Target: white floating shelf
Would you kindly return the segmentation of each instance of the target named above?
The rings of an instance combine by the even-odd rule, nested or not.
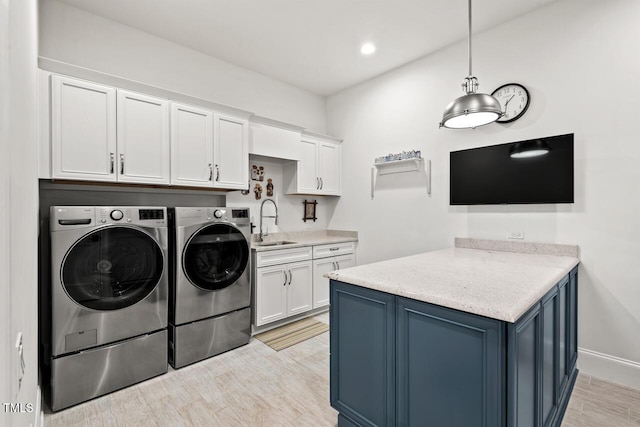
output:
[[[412,158],[410,159],[396,160],[383,163],[373,163],[377,170],[378,175],[383,175],[387,174],[396,173],[416,171],[423,169],[422,162],[423,164],[423,158]]]
[[[407,172],[419,172],[424,171],[426,175],[427,194],[431,195],[431,160],[426,160],[426,169],[424,164],[425,162],[423,158],[413,158],[409,159],[399,160],[382,163],[375,163],[371,169],[371,198],[374,199],[376,177],[380,175]]]

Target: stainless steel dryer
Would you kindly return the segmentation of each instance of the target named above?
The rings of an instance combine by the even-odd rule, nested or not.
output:
[[[168,276],[168,224],[166,207],[95,207],[55,206],[50,208],[51,254],[52,259],[51,294],[51,379],[50,407],[55,411],[167,372]]]
[[[250,267],[250,241],[251,233],[248,208],[231,208],[177,207],[169,212],[175,232],[174,253],[175,280],[171,290],[169,330],[169,361],[176,369],[248,343],[250,338],[250,320],[251,316],[250,301],[251,294]]]

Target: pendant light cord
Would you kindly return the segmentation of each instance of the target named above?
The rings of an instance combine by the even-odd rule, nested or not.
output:
[[[468,51],[469,73],[469,77],[473,77],[472,70],[472,15],[472,0],[468,0]]]

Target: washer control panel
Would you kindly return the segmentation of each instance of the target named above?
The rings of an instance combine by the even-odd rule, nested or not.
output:
[[[225,221],[228,220],[227,214],[227,210],[223,208],[205,208],[205,218],[209,221],[221,220]]]
[[[122,223],[126,224],[155,225],[166,225],[166,208],[130,207],[96,207],[96,219],[99,224],[117,224]]]
[[[137,207],[91,206],[52,206],[50,209],[50,227],[51,231],[56,231],[66,229],[73,229],[91,227],[95,227],[96,225],[137,224],[142,226],[167,227],[167,208],[163,207]]]

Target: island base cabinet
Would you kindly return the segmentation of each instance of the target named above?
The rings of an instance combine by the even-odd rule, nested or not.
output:
[[[577,375],[577,266],[515,323],[488,318],[333,280],[330,284],[330,375],[331,405],[339,411],[338,425],[342,427],[407,426],[560,427]]]
[[[501,347],[504,331],[503,322],[399,297],[397,301],[397,354],[396,372],[397,402],[396,413],[398,426],[446,426],[487,427],[505,425],[501,416],[505,397],[504,389],[505,379],[502,373]]]
[[[331,405],[341,413],[338,422],[339,427],[352,426],[395,426],[395,387],[392,386],[395,380],[395,296],[338,282],[331,281],[330,310],[330,323],[331,327],[330,342],[330,372],[331,378],[330,397]]]

